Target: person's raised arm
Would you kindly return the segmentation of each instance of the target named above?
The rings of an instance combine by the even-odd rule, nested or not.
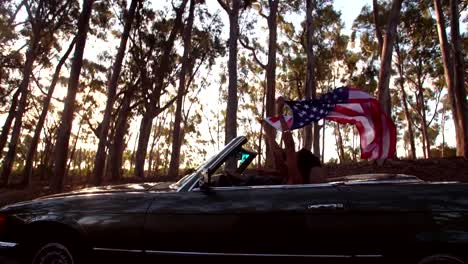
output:
[[[286,162],[288,169],[288,179],[287,184],[298,184],[302,183],[299,171],[297,165],[297,159],[295,149],[295,145],[290,128],[287,124],[284,118],[283,112],[284,106],[284,100],[282,96],[277,99],[277,113],[280,119],[282,130],[282,138],[285,146],[286,154]]]

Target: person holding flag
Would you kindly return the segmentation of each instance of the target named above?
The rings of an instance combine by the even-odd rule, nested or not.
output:
[[[361,159],[381,160],[395,157],[396,145],[396,128],[392,119],[381,110],[379,102],[369,94],[358,89],[346,87],[340,87],[329,92],[313,100],[291,101],[281,99],[284,105],[291,110],[292,116],[286,116],[268,117],[264,120],[279,131],[286,132],[306,126],[323,118],[344,124],[355,124],[360,135]]]
[[[280,176],[284,177],[284,183],[289,184],[306,184],[314,182],[320,182],[324,176],[321,168],[320,159],[308,150],[304,148],[296,152],[294,140],[290,129],[292,126],[292,118],[285,119],[285,117],[282,113],[284,110],[285,102],[283,97],[278,97],[276,102],[278,116],[274,118],[281,128],[282,138],[285,147],[283,150],[276,142],[274,133],[270,133],[265,129],[266,140],[271,148],[273,155],[276,171]],[[271,119],[265,120],[268,124]],[[310,175],[312,171],[314,175]]]

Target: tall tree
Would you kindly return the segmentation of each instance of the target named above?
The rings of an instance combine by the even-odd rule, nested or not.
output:
[[[456,136],[457,154],[461,156],[463,155],[463,138],[462,131],[459,126],[459,119],[455,93],[453,67],[453,61],[450,50],[449,43],[447,39],[445,20],[442,7],[440,0],[433,0],[434,8],[436,16],[437,22],[438,37],[440,46],[444,69],[444,75],[450,101]]]
[[[239,39],[241,44],[252,52],[255,62],[265,71],[266,79],[265,102],[264,111],[267,117],[275,115],[276,74],[277,62],[277,47],[278,45],[277,40],[278,20],[278,16],[281,16],[281,12],[279,9],[279,1],[277,0],[260,1],[259,15],[266,19],[267,23],[269,36],[268,41],[267,63],[265,64],[261,62],[257,54],[258,50],[258,43],[249,44],[247,39],[243,40],[242,38]],[[273,158],[271,158],[272,153],[268,144],[266,144],[266,167],[270,167],[273,166]],[[274,127],[266,126],[264,131],[272,137],[275,133]],[[268,6],[268,15],[264,14],[264,6]],[[286,2],[281,9],[286,9]]]
[[[9,111],[6,119],[2,128],[2,131],[0,135],[0,157],[2,156],[3,152],[3,150],[7,142],[9,131],[10,133],[11,126],[13,123],[20,94],[20,90],[19,89],[13,94],[12,99]]]
[[[42,111],[37,121],[33,137],[31,141],[26,159],[25,167],[23,173],[23,185],[27,186],[31,182],[33,173],[33,163],[37,149],[40,137],[47,115],[53,94],[58,81],[59,81],[60,74],[62,67],[65,63],[69,56],[75,45],[76,38],[73,38],[68,48],[56,66],[50,86],[46,96],[44,99],[42,107]]]
[[[190,0],[189,14],[188,19],[183,31],[183,35],[184,51],[182,59],[182,67],[180,72],[179,85],[177,95],[175,116],[173,128],[171,157],[170,162],[168,174],[172,176],[178,176],[180,159],[181,133],[182,106],[183,102],[183,98],[186,88],[186,76],[189,71],[190,63],[191,41],[193,24],[194,20],[195,0]]]
[[[388,19],[387,23],[386,32],[381,53],[381,61],[379,73],[378,96],[378,100],[379,100],[383,110],[388,116],[391,116],[391,102],[389,85],[391,74],[391,65],[392,61],[393,45],[395,40],[397,27],[399,23],[401,7],[403,0],[393,0],[391,10]]]
[[[75,49],[70,72],[70,76],[68,82],[68,88],[60,123],[58,131],[57,139],[54,156],[54,174],[52,184],[52,189],[57,192],[62,190],[66,168],[68,155],[69,141],[75,107],[75,100],[78,89],[80,74],[83,62],[83,55],[89,28],[89,23],[93,6],[95,0],[83,0],[82,9],[78,20],[77,29],[78,29]]]
[[[435,26],[436,22],[431,16],[419,14],[423,11],[428,9],[424,6],[409,1],[402,12],[401,25],[401,29],[399,32],[397,47],[400,57],[404,55],[406,61],[401,61],[405,70],[404,75],[409,84],[409,88],[413,89],[414,96],[407,98],[415,101],[410,104],[416,114],[415,118],[408,118],[413,122],[415,127],[421,132],[424,157],[430,158],[431,153],[430,148],[433,141],[433,132],[435,127],[431,125],[437,116],[437,110],[439,103],[441,90],[436,82],[441,71],[439,71],[440,67],[434,67],[434,65],[439,65],[440,50],[435,41],[437,34]],[[431,105],[435,105],[434,113],[430,116]],[[431,81],[435,88],[429,86]],[[430,100],[435,104],[429,104]]]
[[[17,149],[17,145],[20,137],[23,119],[25,113],[30,92],[29,85],[32,72],[36,61],[38,57],[47,55],[57,40],[54,35],[60,30],[70,26],[71,17],[70,12],[74,6],[74,2],[71,0],[64,1],[23,1],[28,16],[27,21],[30,27],[28,49],[26,53],[26,57],[22,74],[22,80],[19,86],[20,95],[14,119],[15,119],[11,136],[10,141],[8,145],[9,149],[3,163],[3,168],[1,176],[0,185],[6,185],[11,172]]]
[[[314,32],[316,23],[314,23],[314,12],[317,7],[315,0],[307,0],[306,5],[306,26],[307,38],[306,42],[307,64],[307,68],[305,92],[305,99],[309,100],[316,98],[317,91],[317,87],[315,73],[315,61],[316,61],[314,52],[315,34]],[[305,127],[305,136],[304,145],[308,150],[312,149],[312,143],[313,145],[313,153],[319,156],[320,154],[320,128],[318,123],[313,123],[313,134],[312,131],[312,126]]]
[[[460,134],[463,140],[460,146],[462,149],[456,152],[462,153],[465,159],[468,159],[468,104],[466,96],[466,91],[464,85],[464,67],[463,54],[461,48],[461,41],[459,25],[459,19],[458,0],[450,0],[450,19],[451,33],[453,57],[453,66],[455,98],[458,115],[458,129],[460,130]]]
[[[225,140],[225,144],[227,144],[237,136],[237,112],[238,108],[237,79],[237,59],[238,49],[237,44],[239,36],[239,14],[241,7],[241,0],[231,0],[227,3],[226,0],[218,0],[218,2],[228,15],[229,19],[229,39],[228,43],[229,51],[228,70],[229,74],[228,95],[226,113]],[[228,168],[232,168],[235,164],[231,161],[228,165]]]
[[[153,119],[172,104],[177,99],[175,97],[168,101],[165,105],[160,107],[160,102],[159,102],[167,84],[166,82],[169,75],[174,66],[173,60],[174,54],[173,50],[176,39],[183,27],[183,14],[188,0],[183,0],[179,7],[173,6],[176,14],[168,37],[162,41],[160,49],[161,51],[159,59],[154,66],[154,86],[150,81],[151,77],[146,69],[143,68],[144,64],[140,66],[142,85],[147,97],[144,104],[145,111],[141,120],[135,163],[135,175],[140,178],[144,178],[144,169],[145,161],[150,135]]]
[[[400,87],[401,95],[402,93],[401,102],[403,105],[404,112],[407,123],[409,141],[410,143],[410,156],[412,160],[416,159],[416,151],[414,135],[413,129],[413,125],[411,119],[410,110],[408,104],[407,94],[405,90],[404,64],[404,56],[401,51],[398,38],[395,46],[397,57],[397,61],[396,63],[398,71],[399,77],[397,82]]]
[[[98,147],[94,163],[94,168],[93,175],[95,184],[101,184],[103,178],[105,161],[106,159],[106,148],[108,144],[108,132],[111,121],[111,115],[115,100],[117,90],[117,86],[122,67],[122,63],[124,58],[127,44],[134,18],[135,11],[139,0],[132,0],[128,12],[123,12],[125,16],[124,28],[122,33],[118,50],[113,64],[111,76],[108,81],[107,90],[107,98],[106,105],[102,121],[100,125],[98,140],[99,139]]]
[[[378,50],[379,56],[381,55],[383,46],[383,40],[382,29],[380,21],[379,7],[378,0],[373,0],[373,17],[375,28],[376,35],[378,42]]]

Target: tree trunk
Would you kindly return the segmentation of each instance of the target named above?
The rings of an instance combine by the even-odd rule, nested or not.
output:
[[[139,178],[144,178],[145,174],[144,173],[144,167],[146,155],[147,150],[151,131],[153,116],[154,116],[151,110],[147,110],[143,116],[142,120],[141,120],[139,133],[138,144],[135,161],[135,176]]]
[[[237,114],[238,106],[237,83],[237,52],[238,54],[237,44],[239,33],[239,27],[238,23],[240,4],[240,0],[233,0],[233,6],[230,12],[229,17],[230,27],[229,44],[228,42],[229,50],[229,54],[228,69],[229,75],[228,94],[226,114],[225,140],[225,144],[227,144],[237,136]]]
[[[227,11],[229,18],[230,29],[228,46],[229,48],[229,54],[228,67],[229,77],[228,92],[225,127],[225,144],[228,144],[232,140],[237,137],[237,114],[238,106],[237,83],[237,54],[238,52],[237,45],[239,34],[239,23],[238,23],[241,0],[231,0],[232,7],[227,7],[225,3],[223,7]],[[226,169],[235,169],[236,164],[234,159],[229,159],[226,165]],[[217,1],[221,3],[222,0]]]
[[[266,94],[265,92],[266,99],[265,106],[266,116],[272,116],[276,115],[275,111],[276,83],[276,70],[277,38],[277,16],[279,0],[269,0],[269,14],[267,18],[267,22],[269,31],[268,50],[268,59],[266,67]],[[266,167],[271,168],[274,166],[273,159],[271,150],[269,145],[266,143]],[[270,135],[275,135],[276,133],[275,129],[271,126],[265,126],[265,133],[268,133]]]
[[[345,161],[345,154],[344,149],[343,140],[341,132],[340,126],[341,125],[337,124],[335,126],[335,131],[337,138],[337,147],[340,160],[340,163],[344,163]]]
[[[412,125],[411,118],[408,106],[407,99],[406,91],[404,90],[404,86],[402,82],[400,89],[401,87],[402,95],[402,101],[404,109],[405,117],[407,121],[408,129],[410,144],[410,155],[411,159],[415,160],[416,158],[416,151],[414,135],[413,127]]]
[[[261,124],[260,128],[258,140],[258,162],[257,167],[261,169],[262,159],[262,148],[263,136],[263,132],[264,126],[262,125]],[[266,96],[266,88],[264,85],[263,89],[262,105],[261,116],[265,116],[266,106],[265,102]],[[265,156],[266,158],[265,163],[265,167],[273,168],[274,164],[272,158],[270,161],[271,164],[268,164],[268,152],[267,145],[269,144],[265,144]],[[272,130],[273,132],[274,134],[274,130]]]
[[[456,141],[457,155],[463,156],[462,149],[463,148],[462,143],[463,141],[462,134],[460,134],[462,131],[459,126],[459,118],[457,108],[454,83],[453,66],[453,61],[451,57],[449,44],[447,38],[445,23],[445,20],[443,16],[442,6],[439,0],[434,0],[434,6],[437,22],[438,35],[444,69],[444,75],[447,87],[449,98],[451,105],[452,115],[454,122],[455,131],[456,137]]]
[[[79,125],[75,140],[74,141],[70,155],[67,167],[66,168],[66,174],[65,172],[66,177],[68,177],[71,167],[72,162],[73,162],[76,149],[77,144],[81,130],[82,124],[83,124],[83,120],[81,120]],[[69,182],[71,186],[73,181],[71,177],[70,176],[69,181]]]
[[[422,150],[424,159],[425,159],[429,158],[427,157],[426,146],[426,135],[423,130],[422,135],[422,141],[421,139],[422,146]]]
[[[113,143],[110,147],[109,154],[111,162],[109,163],[108,172],[112,181],[116,181],[120,180],[122,176],[123,154],[125,148],[124,139],[127,132],[127,121],[130,114],[130,106],[131,98],[133,93],[127,92],[124,96],[121,108],[118,115],[115,126],[115,131],[113,139]]]
[[[411,116],[409,111],[406,92],[404,88],[404,82],[403,59],[401,55],[399,43],[398,39],[396,43],[397,65],[398,70],[400,81],[399,79],[400,89],[402,93],[402,102],[407,123],[410,143],[410,156],[412,160],[416,159],[416,150],[414,136],[413,128],[411,120]]]
[[[307,42],[306,40],[307,58],[307,70],[305,90],[305,99],[308,100],[315,99],[316,95],[315,65],[315,57],[313,48],[314,46],[314,21],[313,12],[316,7],[316,0],[307,0],[306,4]],[[319,136],[319,132],[315,133],[317,129],[312,130],[312,125],[306,126],[304,130],[305,134],[304,143],[304,147],[309,150],[313,149],[312,148],[312,141],[314,141],[314,154],[319,154],[315,148],[316,137]]]
[[[136,155],[137,141],[139,138],[139,133],[137,133],[137,135],[135,139],[134,146],[131,157],[130,164],[130,170],[132,170],[134,166],[135,158]]]
[[[170,59],[171,52],[173,49],[176,38],[178,34],[183,28],[183,13],[188,0],[184,0],[178,8],[176,8],[176,17],[174,20],[174,24],[167,40],[163,45],[162,49],[162,53],[159,65],[156,66],[156,70],[157,74],[154,86],[155,88],[152,96],[153,100],[146,104],[146,111],[143,115],[143,119],[140,128],[140,133],[135,163],[135,175],[140,178],[144,178],[144,166],[150,133],[152,120],[162,111],[155,103],[158,103],[164,87],[164,81],[169,73],[172,63]],[[148,81],[145,81],[146,78],[142,78],[143,86],[149,86]]]
[[[445,156],[445,118],[446,114],[445,111],[445,107],[443,107],[442,110],[441,127],[442,138],[442,142],[441,157],[444,158]]]
[[[396,30],[399,23],[401,7],[403,0],[393,0],[392,7],[389,16],[387,26],[387,30],[385,36],[382,50],[380,70],[379,73],[378,96],[381,106],[384,112],[391,118],[391,101],[390,94],[389,85],[391,74],[391,66],[392,60],[393,46],[396,35]]]
[[[26,159],[26,163],[23,174],[23,182],[24,186],[28,186],[32,179],[33,171],[33,161],[37,150],[37,146],[39,142],[40,136],[48,113],[49,107],[51,100],[53,94],[57,83],[59,79],[62,66],[64,65],[74,47],[76,41],[75,37],[70,44],[67,50],[60,60],[56,67],[47,95],[43,102],[42,111],[36,124],[34,134],[29,147]]]
[[[321,152],[322,150],[321,157],[321,161],[322,165],[324,163],[324,159],[325,145],[325,138],[326,130],[325,119],[323,119],[323,123],[322,128],[323,126],[322,141],[322,147]]]
[[[70,77],[68,83],[68,89],[58,131],[55,153],[54,177],[51,186],[53,191],[58,192],[62,191],[68,153],[68,146],[75,108],[75,100],[79,84],[79,78],[82,66],[84,49],[85,48],[91,13],[94,0],[83,0],[83,8],[78,21],[78,25],[77,40],[70,72]]]
[[[430,147],[430,142],[428,132],[428,126],[426,118],[426,105],[424,101],[424,97],[422,83],[419,79],[418,82],[418,93],[417,100],[419,105],[418,109],[420,110],[421,121],[421,125],[423,137],[423,149],[425,154],[425,158],[431,158]]]
[[[36,51],[39,44],[38,39],[35,35],[37,36],[40,33],[35,33],[33,36],[31,40],[32,43],[26,54],[26,60],[25,65],[23,71],[23,78],[20,84],[19,89],[20,97],[14,118],[15,119],[10,141],[8,145],[8,150],[7,154],[4,159],[0,182],[0,186],[6,186],[8,183],[9,177],[11,173],[14,160],[16,155],[17,147],[18,142],[20,137],[22,122],[22,118],[26,109],[27,103],[27,99],[29,95],[29,86],[30,78],[33,68],[34,63],[36,58]]]
[[[461,42],[459,24],[458,0],[450,0],[451,33],[453,56],[453,67],[454,79],[455,100],[457,105],[458,119],[458,126],[462,140],[461,149],[456,151],[464,155],[464,159],[468,159],[468,105],[466,97],[466,91],[464,85],[464,69],[463,54],[461,48]]]
[[[103,178],[105,161],[106,159],[106,148],[108,144],[108,132],[111,121],[111,115],[115,100],[118,82],[122,67],[122,64],[125,54],[126,47],[132,25],[137,4],[140,0],[132,0],[125,21],[124,27],[119,46],[112,69],[112,73],[107,86],[107,98],[105,110],[99,131],[99,140],[97,152],[95,158],[93,175],[95,185],[101,185]]]
[[[74,164],[78,166],[78,175],[81,182],[82,178],[81,180],[82,174],[82,170],[81,166],[82,162],[82,150],[81,147],[78,151],[78,155],[77,164]]]
[[[181,132],[182,109],[183,99],[186,88],[186,76],[189,70],[190,65],[191,39],[194,18],[195,0],[191,0],[190,4],[189,13],[187,24],[184,29],[183,37],[184,47],[184,51],[182,59],[182,67],[180,73],[180,77],[178,90],[176,104],[176,108],[172,140],[172,149],[170,162],[168,174],[170,176],[178,177],[180,161],[180,150],[182,141]]]
[[[9,111],[8,115],[2,128],[2,131],[0,137],[0,159],[2,155],[4,147],[5,147],[8,137],[15,115],[18,102],[18,99],[21,93],[19,88],[14,94],[12,100]]]
[[[156,142],[157,136],[158,127],[157,126],[154,130],[153,137],[149,153],[148,171],[148,176],[151,177],[152,175],[152,167],[154,156],[154,147]]]
[[[376,33],[377,40],[378,42],[378,48],[379,56],[381,56],[382,52],[383,43],[383,39],[382,32],[379,19],[379,9],[378,2],[377,0],[373,0],[373,17]]]

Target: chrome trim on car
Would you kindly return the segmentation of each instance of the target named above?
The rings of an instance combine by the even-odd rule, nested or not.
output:
[[[205,252],[200,252],[178,251],[168,251],[146,250],[118,249],[114,248],[102,248],[96,247],[92,250],[99,251],[121,252],[128,253],[144,253],[164,255],[195,256],[227,256],[250,257],[286,257],[309,258],[351,258],[355,257],[360,258],[380,258],[384,256],[380,255],[374,255],[370,254],[366,255],[346,255],[324,254],[309,255],[305,254],[269,254],[261,253],[257,254],[253,253],[227,253]]]
[[[333,183],[320,183],[316,184],[305,184],[283,185],[261,185],[243,186],[239,186],[217,187],[212,187],[212,190],[225,191],[234,190],[238,190],[259,189],[295,189],[306,188],[310,188],[331,187],[336,186],[339,184]],[[200,191],[198,190],[200,189],[196,188],[192,190],[195,191]]]
[[[96,247],[94,248],[93,249],[93,250],[98,251],[106,251],[119,252],[136,253],[143,253],[143,250],[137,250],[123,249],[107,248],[102,248]]]
[[[331,204],[312,204],[307,206],[308,211],[309,210],[313,210],[330,209],[344,209],[344,205],[341,203],[335,203]]]
[[[17,244],[19,243],[10,242],[6,242],[0,241],[0,248],[13,248],[19,245]]]
[[[384,256],[382,255],[370,255],[372,254],[368,255],[367,254],[365,255],[354,255],[354,257],[361,258],[381,258]]]
[[[351,255],[317,255],[295,254],[265,254],[243,253],[225,253],[203,252],[196,252],[174,251],[163,251],[149,250],[145,250],[146,253],[154,254],[167,255],[173,255],[196,256],[229,256],[252,257],[288,257],[311,258],[351,258]]]

